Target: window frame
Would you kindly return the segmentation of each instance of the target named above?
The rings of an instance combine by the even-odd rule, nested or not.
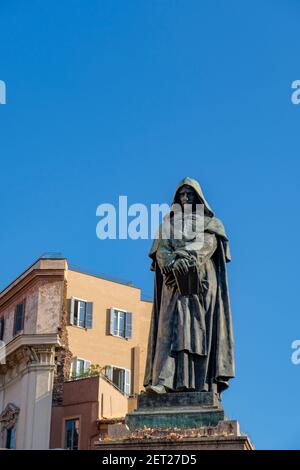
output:
[[[91,361],[78,356],[74,356],[71,361],[71,367],[70,374],[70,378],[75,380],[81,378],[81,375],[77,375],[76,376],[73,375],[74,371],[74,367],[73,365],[76,360],[75,373],[77,374],[77,362],[79,361],[83,361],[84,363],[84,371],[82,372],[85,372],[90,368],[92,363]],[[90,365],[88,366],[90,367],[86,368],[86,364]]]
[[[109,364],[104,367],[108,367],[112,369],[117,369],[125,371],[124,372],[124,388],[123,390],[111,379],[105,375],[124,395],[128,398],[132,395],[132,370],[125,367],[118,366],[113,364]],[[128,395],[126,392],[126,371],[129,372],[130,381],[129,384],[129,390],[130,388]],[[113,370],[112,371],[112,379],[113,377]]]
[[[127,312],[121,309],[117,309],[113,308],[114,314],[114,322],[115,324],[116,313],[117,315],[117,333],[115,333],[115,327],[114,330],[114,334],[113,336],[124,338],[125,338],[126,328],[126,314]],[[124,315],[123,316],[123,320],[124,324],[123,331],[124,334],[120,334],[120,319],[121,315],[120,314]]]
[[[78,439],[78,449],[76,450],[80,450],[81,448],[81,427],[82,415],[80,414],[81,415],[68,416],[63,418],[62,423],[62,431],[61,448],[65,450],[69,450],[70,449],[66,449],[65,445],[66,439],[66,434],[65,436],[66,430],[66,422],[69,421],[74,420],[72,421],[79,420],[79,427],[78,434],[79,432]]]
[[[87,330],[88,329],[92,329],[87,326],[87,313],[88,315],[87,308],[87,304],[93,304],[95,303],[79,297],[73,296],[70,298],[71,306],[71,310],[72,308],[72,302],[74,302],[74,308],[70,316],[69,321],[70,325],[75,326],[79,328]],[[85,307],[84,326],[79,325],[80,319],[80,302],[85,303]],[[75,304],[76,300],[78,303],[78,308],[76,314],[77,319],[75,324]],[[71,315],[72,317],[72,322],[71,319]]]
[[[127,341],[132,339],[132,322],[133,316],[132,311],[121,309],[123,308],[114,307],[114,306],[110,308],[110,321],[111,323],[111,318],[112,312],[114,315],[114,324],[115,322],[115,316],[117,312],[118,314],[118,318],[117,322],[118,328],[118,334],[114,333],[114,328],[113,326],[113,334],[111,331],[111,326],[110,329],[110,335],[116,337],[121,338],[127,340]],[[127,315],[131,314],[131,336],[129,337],[126,336],[126,331]],[[123,313],[124,315],[124,335],[120,335],[120,331],[119,327],[120,323],[120,318],[119,313]]]
[[[26,299],[24,299],[20,302],[19,302],[15,305],[14,314],[13,337],[17,336],[23,333],[24,331],[25,318],[26,304]],[[22,324],[20,329],[18,330],[16,329],[17,325],[17,309],[19,305],[23,305],[22,320]]]

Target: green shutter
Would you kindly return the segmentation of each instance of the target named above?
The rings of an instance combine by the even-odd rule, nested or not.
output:
[[[112,307],[110,310],[110,334],[113,335],[114,335],[114,323],[115,311]]]
[[[70,324],[74,324],[74,311],[75,299],[72,297],[69,301],[69,322]]]
[[[91,302],[87,302],[86,305],[86,328],[92,328],[93,324],[93,303]]]
[[[132,313],[130,312],[126,312],[125,319],[125,338],[129,339],[132,338]]]

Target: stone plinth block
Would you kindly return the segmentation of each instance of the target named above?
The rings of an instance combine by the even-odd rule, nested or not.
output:
[[[125,422],[128,427],[131,431],[145,428],[197,428],[207,426],[216,426],[220,421],[224,420],[224,410],[217,395],[212,392],[185,392],[181,393],[153,394],[143,393],[138,396],[137,409],[126,415]]]
[[[226,420],[220,422],[215,426],[211,427],[191,428],[193,429],[184,428],[180,429],[176,428],[170,429],[140,429],[132,432],[124,429],[124,435],[117,438],[110,436],[94,443],[94,448],[98,450],[107,451],[121,450],[125,451],[144,450],[178,451],[185,450],[255,450],[248,436],[240,433],[238,421],[232,421]]]

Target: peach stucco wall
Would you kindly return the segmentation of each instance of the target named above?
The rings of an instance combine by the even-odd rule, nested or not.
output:
[[[133,348],[140,347],[139,369],[137,373],[139,378],[139,390],[142,387],[151,314],[152,304],[140,300],[141,291],[139,289],[74,271],[67,270],[67,298],[76,297],[93,302],[93,329],[85,329],[74,326],[68,326],[69,346],[73,355],[90,361],[101,366],[112,365],[132,370],[133,362]],[[108,334],[109,328],[109,311],[111,306],[132,312],[132,338],[128,340]]]
[[[128,413],[129,409],[129,399],[122,394],[110,384],[106,382],[103,378],[100,378],[99,389],[100,410],[100,414],[99,418],[117,418],[124,417]]]

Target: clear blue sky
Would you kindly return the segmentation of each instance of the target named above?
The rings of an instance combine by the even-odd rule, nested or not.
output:
[[[119,195],[128,195],[129,203],[140,202],[147,204],[169,202],[178,181],[187,174],[199,180],[210,204],[224,223],[230,238],[233,262],[228,266],[236,347],[236,378],[222,397],[228,417],[239,420],[243,431],[249,434],[257,448],[300,449],[299,405],[300,367],[291,364],[291,341],[300,338],[299,269],[300,255],[298,251],[300,185],[299,136],[300,106],[291,105],[291,82],[300,78],[299,39],[300,4],[296,0],[216,1],[151,0],[147,1],[75,0],[2,0],[0,7],[0,78],[7,84],[7,104],[0,107],[0,145],[1,167],[0,203],[1,218],[0,253],[0,289],[45,251],[60,251],[74,263],[131,280],[151,295],[153,280],[147,256],[151,241],[101,241],[96,238],[96,207],[103,202],[116,203]]]

